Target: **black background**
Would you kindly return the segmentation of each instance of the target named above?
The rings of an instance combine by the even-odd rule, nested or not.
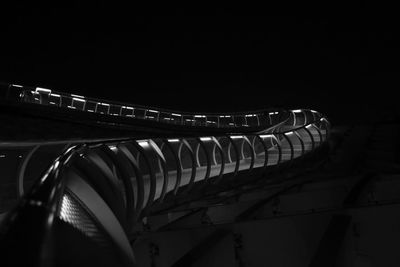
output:
[[[391,112],[397,112],[397,98],[394,93],[398,88],[399,55],[398,16],[390,13],[391,7],[376,8],[376,4],[359,4],[339,7],[347,12],[333,12],[329,6],[324,6],[310,16],[298,10],[297,15],[277,15],[276,9],[265,7],[246,7],[164,8],[142,9],[138,7],[112,7],[106,4],[87,6],[75,5],[64,8],[23,6],[3,10],[0,81],[43,87],[82,95],[176,109],[203,111],[245,110],[276,106],[316,109],[326,113],[335,123],[356,121],[363,122],[374,116],[386,116]]]

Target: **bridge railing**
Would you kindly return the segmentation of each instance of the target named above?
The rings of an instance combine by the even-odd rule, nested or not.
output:
[[[199,112],[195,113],[170,110],[113,101],[99,99],[61,92],[45,88],[37,87],[30,87],[13,84],[9,84],[6,93],[6,98],[26,103],[31,103],[61,108],[70,110],[74,110],[120,117],[141,119],[179,125],[212,127],[221,128],[271,126],[281,121],[284,117],[285,110],[280,109],[274,109],[258,110],[246,112],[212,113]]]
[[[4,175],[7,179],[12,191],[15,192],[14,199],[22,197],[38,177],[57,156],[71,146],[82,145],[89,151],[103,155],[102,160],[108,166],[116,167],[116,162],[103,154],[111,151],[115,154],[119,154],[124,162],[131,166],[131,178],[135,196],[136,214],[140,214],[142,209],[156,201],[161,201],[168,195],[189,192],[195,184],[210,181],[215,184],[223,181],[225,176],[236,177],[239,172],[274,166],[303,155],[311,151],[325,141],[329,133],[329,124],[325,117],[315,111],[301,109],[291,113],[291,119],[267,130],[251,134],[229,134],[214,136],[173,137],[166,138],[136,139],[63,140],[44,142],[1,142],[0,147],[3,152],[0,156],[0,163]],[[137,179],[143,180],[138,184]],[[101,146],[100,150],[95,148]]]

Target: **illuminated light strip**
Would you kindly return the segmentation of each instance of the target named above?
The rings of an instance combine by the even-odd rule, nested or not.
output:
[[[86,110],[89,112],[94,112],[94,110]]]
[[[170,118],[162,118],[165,120],[173,120]]]
[[[242,136],[230,136],[231,139],[241,139],[244,137]]]
[[[78,95],[72,94],[71,94],[72,97],[84,98],[86,97]]]
[[[270,112],[269,115],[274,115],[279,114],[279,112]]]
[[[272,138],[276,137],[272,134],[268,134],[264,135],[259,135],[260,138]]]
[[[123,108],[131,110],[135,110],[134,109],[133,107],[123,106],[121,107]]]
[[[106,106],[110,106],[110,104],[98,102],[97,104],[98,104]]]
[[[293,132],[292,130],[291,132],[283,133],[286,135],[291,135],[295,133]]]
[[[206,116],[204,115],[194,115],[195,118],[206,118]]]
[[[1,153],[0,158],[5,158],[7,156],[3,154],[2,155]]]
[[[72,99],[76,101],[82,102],[86,102],[86,100],[78,98],[73,97]]]
[[[210,141],[213,139],[210,137],[201,137],[200,140],[203,141]]]
[[[109,147],[111,150],[115,150],[118,148],[114,145],[110,145]]]
[[[51,93],[51,90],[49,89],[37,87],[36,90],[36,92],[42,92]]]
[[[232,116],[228,115],[221,115],[218,117],[223,118],[229,118]]]
[[[247,114],[249,115],[245,115],[245,117],[256,117],[258,115],[254,114]]]
[[[146,116],[146,118],[149,118],[154,119],[156,117],[150,116]]]
[[[205,121],[208,123],[214,123],[215,124],[217,122],[211,121]]]
[[[136,117],[134,115],[128,114],[124,116],[131,117]]]
[[[15,84],[12,84],[12,86],[22,88],[23,86]]]
[[[137,141],[138,144],[143,147],[148,147],[149,145],[148,141],[146,140],[142,140],[144,141]]]
[[[306,126],[307,129],[313,127],[313,125],[311,124]]]
[[[59,97],[59,98],[62,97],[58,94],[51,93],[50,96]]]
[[[301,113],[303,111],[299,109],[296,110],[292,110],[293,113]]]
[[[51,101],[48,103],[55,105],[56,105],[56,103]]]
[[[186,119],[186,121],[193,121],[191,122],[195,121],[191,119]]]
[[[171,115],[176,116],[183,116],[181,114],[171,113]]]
[[[159,111],[154,110],[150,110],[149,108],[148,112],[160,113],[159,112]]]
[[[67,107],[72,109],[76,109],[76,107],[72,106],[67,106]]]
[[[178,139],[168,139],[168,142],[180,142],[180,140]]]

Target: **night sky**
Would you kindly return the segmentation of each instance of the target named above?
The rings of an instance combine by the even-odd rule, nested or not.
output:
[[[38,86],[82,95],[168,108],[200,111],[256,109],[273,106],[308,108],[321,110],[337,120],[347,118],[346,113],[351,112],[359,116],[378,114],[383,108],[390,112],[397,103],[393,91],[398,89],[399,41],[397,16],[384,13],[376,14],[373,6],[361,5],[352,11],[345,14],[302,16],[279,16],[256,7],[244,10],[240,8],[208,8],[207,13],[183,8],[142,12],[138,9],[116,8],[101,5],[94,7],[44,8],[20,7],[8,12],[6,22],[2,24],[2,39],[0,81]]]

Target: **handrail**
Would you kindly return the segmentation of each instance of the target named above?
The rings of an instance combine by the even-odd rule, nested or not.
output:
[[[70,94],[45,88],[24,86],[15,84],[8,84],[4,98],[12,101],[36,104],[61,108],[69,110],[76,110],[119,117],[132,118],[155,121],[162,123],[190,126],[202,126],[215,128],[254,127],[260,127],[271,126],[285,119],[283,115],[287,112],[280,108],[272,108],[261,110],[256,110],[245,112],[216,113],[204,112],[189,112],[179,111],[161,108],[148,107],[141,105],[120,102],[82,96],[80,95]]]

